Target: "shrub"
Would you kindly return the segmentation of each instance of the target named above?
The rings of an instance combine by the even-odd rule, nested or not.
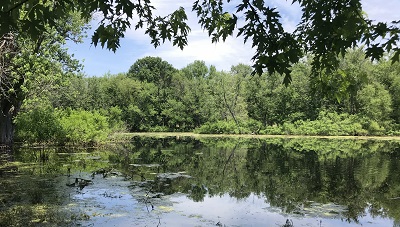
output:
[[[254,119],[248,119],[242,124],[241,125],[241,133],[248,133],[255,134],[259,134],[262,127],[262,123]]]
[[[31,106],[29,111],[25,112],[21,112],[15,119],[16,131],[16,139],[24,142],[33,143],[49,143],[54,142],[58,140],[62,137],[64,133],[60,123],[59,116],[59,112],[53,108],[48,104],[44,103],[42,104]]]
[[[92,112],[81,110],[72,110],[70,111],[66,111],[66,115],[62,116],[60,121],[64,132],[65,132],[65,142],[90,144],[88,143],[97,143],[105,141],[107,138],[109,133],[109,129],[108,122],[106,117],[101,115],[97,112]]]
[[[298,135],[326,135],[330,136],[347,135],[365,135],[369,133],[371,134],[378,135],[384,133],[384,127],[375,125],[378,123],[370,124],[371,121],[367,119],[362,119],[355,115],[344,114],[340,114],[333,112],[329,112],[322,111],[319,115],[317,119],[313,121],[307,120],[298,120],[292,123],[290,122],[285,122],[280,126],[269,126],[260,132],[263,134],[275,134]],[[368,130],[364,129],[368,126]]]
[[[276,125],[273,126],[267,126],[265,129],[261,130],[260,129],[260,134],[267,135],[281,135],[283,134],[282,129],[283,128]]]
[[[379,123],[373,120],[372,119],[369,123],[368,130],[369,134],[372,135],[383,135],[385,131],[385,128],[379,125]]]
[[[104,113],[102,112],[101,111],[102,115],[107,116],[108,123],[111,131],[114,132],[123,132],[127,131],[127,127],[125,123],[122,119],[123,115],[123,111],[117,106],[114,107],[112,107],[107,110],[104,110]]]
[[[158,126],[151,127],[147,130],[150,132],[167,132],[171,130],[167,127],[165,126],[160,126],[156,125]]]
[[[239,134],[239,132],[240,132],[238,127],[234,121],[217,121],[217,122],[210,123],[212,122],[207,122],[203,125],[195,130],[196,133],[205,134]]]
[[[400,136],[400,130],[393,130],[389,132],[388,135],[395,136]]]

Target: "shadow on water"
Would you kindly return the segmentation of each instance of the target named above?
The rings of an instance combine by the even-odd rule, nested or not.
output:
[[[0,166],[0,226],[219,226],[282,226],[286,227],[301,226],[400,226],[400,143],[390,141],[303,139],[246,139],[210,138],[194,139],[187,137],[154,138],[146,137],[134,137],[130,143],[113,144],[102,149],[76,150],[56,148],[36,149],[21,148],[1,153]]]

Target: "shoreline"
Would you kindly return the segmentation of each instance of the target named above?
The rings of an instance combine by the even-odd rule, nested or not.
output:
[[[131,133],[119,133],[113,134],[112,138],[121,138],[137,136],[150,137],[172,137],[170,136],[178,137],[182,136],[182,137],[205,138],[224,138],[222,137],[231,138],[289,138],[287,139],[296,138],[301,138],[308,139],[306,138],[329,139],[341,139],[364,140],[380,140],[387,141],[391,140],[400,141],[400,136],[321,136],[299,135],[263,135],[241,134],[201,134],[189,132],[135,132]]]

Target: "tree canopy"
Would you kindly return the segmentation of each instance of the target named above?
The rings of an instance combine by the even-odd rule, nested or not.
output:
[[[78,71],[81,67],[78,61],[68,54],[64,45],[68,39],[78,42],[82,39],[82,32],[86,27],[87,20],[82,20],[78,14],[69,10],[69,14],[63,15],[64,21],[58,20],[51,24],[43,24],[43,32],[34,36],[29,29],[23,26],[14,28],[7,33],[0,36],[0,139],[0,144],[12,144],[14,129],[13,119],[19,112],[22,104],[26,97],[30,97],[31,100],[44,95],[52,89],[56,84],[59,85],[61,81],[74,72]],[[25,12],[20,14],[20,18],[24,18],[29,17],[30,12]],[[0,28],[3,32],[4,26],[2,24]],[[2,12],[2,22],[3,24],[3,11]],[[2,4],[1,9],[5,7]]]
[[[283,83],[287,84],[291,82],[290,66],[300,60],[306,54],[312,54],[312,69],[315,76],[326,70],[331,71],[339,65],[338,55],[344,56],[346,49],[360,45],[365,45],[367,57],[373,60],[382,58],[385,52],[394,51],[391,58],[393,62],[399,61],[400,52],[399,48],[400,20],[389,22],[375,22],[367,18],[362,9],[361,0],[316,1],[312,0],[296,0],[292,2],[300,5],[302,12],[301,21],[293,32],[289,32],[284,29],[280,12],[263,0],[244,0],[240,1],[222,0],[198,0],[193,2],[192,10],[197,14],[199,24],[207,31],[213,42],[223,41],[236,31],[238,36],[243,36],[246,43],[250,41],[255,49],[255,53],[252,59],[254,63],[254,73],[260,74],[265,70],[270,73],[275,72],[285,75]],[[151,43],[156,47],[168,40],[181,49],[188,44],[187,36],[190,29],[187,22],[188,18],[184,8],[180,7],[166,15],[155,15],[154,1],[149,0],[133,2],[129,0],[67,0],[63,1],[49,0],[3,0],[0,4],[0,36],[22,28],[25,34],[35,39],[46,29],[46,24],[56,27],[57,21],[67,19],[68,12],[73,11],[79,12],[83,18],[90,19],[93,13],[100,13],[101,19],[92,36],[93,45],[100,45],[114,51],[120,46],[120,40],[128,28],[144,28],[146,33],[151,39]]]

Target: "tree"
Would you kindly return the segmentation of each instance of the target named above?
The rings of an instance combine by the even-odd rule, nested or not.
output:
[[[2,36],[0,41],[1,43],[0,55],[1,59],[0,70],[0,112],[0,143],[12,143],[14,130],[14,127],[12,123],[12,119],[18,111],[14,106],[20,107],[21,104],[20,101],[16,100],[17,93],[19,90],[15,90],[14,87],[18,88],[22,86],[23,81],[20,82],[16,77],[14,80],[14,76],[11,71],[11,60],[18,52],[18,48],[14,36],[10,33]]]
[[[152,83],[156,86],[157,90],[155,94],[154,94],[156,102],[155,108],[157,112],[157,115],[161,117],[159,124],[165,126],[168,120],[164,114],[162,113],[168,100],[169,92],[173,74],[177,71],[172,65],[158,57],[148,57],[150,56],[137,60],[130,68],[128,72],[127,77],[134,78],[142,82]]]
[[[109,102],[107,99],[106,91],[105,91],[109,80],[105,76],[103,77],[94,77],[86,78],[88,93],[88,97],[89,103],[86,104],[88,109],[91,110],[96,110],[109,106]]]
[[[176,70],[173,66],[166,61],[163,60],[159,57],[152,57],[148,56],[137,60],[130,68],[128,72],[128,77],[135,78],[141,81],[154,83],[161,87],[167,87],[171,81],[172,75]]]
[[[241,64],[237,66],[233,66],[230,73],[223,72],[219,72],[214,76],[210,80],[211,93],[214,97],[214,104],[219,114],[219,119],[224,120],[233,120],[240,131],[239,127],[241,120],[247,119],[246,103],[244,99],[244,85],[248,76],[250,76],[239,72],[247,73],[246,66]]]
[[[139,81],[128,77],[124,74],[118,74],[113,76],[108,77],[107,82],[104,86],[104,90],[107,102],[107,107],[115,106],[119,106],[121,108],[126,108],[129,104],[134,103],[138,100],[137,96],[139,95],[140,91],[143,87]]]
[[[83,75],[79,74],[80,75],[72,75],[62,83],[58,84],[50,93],[48,97],[51,102],[53,107],[58,108],[69,108],[76,109],[81,108],[86,109],[90,109],[89,103],[88,88],[88,84],[86,80]],[[102,96],[98,92],[97,96]]]
[[[306,54],[313,54],[312,67],[314,76],[326,70],[328,73],[336,68],[339,63],[338,56],[346,53],[348,49],[365,43],[367,57],[373,59],[380,59],[386,50],[395,52],[390,59],[394,62],[399,61],[400,55],[399,41],[400,29],[400,20],[391,22],[375,22],[367,18],[362,9],[361,0],[316,1],[312,0],[293,0],[293,3],[299,4],[302,11],[301,21],[293,32],[286,32],[282,25],[281,15],[276,8],[270,6],[263,0],[249,0],[235,1],[236,7],[232,7],[232,1],[216,0],[195,0],[192,9],[197,14],[199,23],[209,34],[213,42],[223,41],[237,30],[239,36],[243,36],[246,43],[251,42],[256,51],[253,57],[255,73],[262,74],[265,68],[269,73],[276,72],[285,75],[283,83],[287,84],[291,82],[290,66],[298,61]],[[56,21],[65,21],[69,11],[78,11],[84,19],[89,19],[95,11],[101,14],[99,25],[92,36],[93,45],[100,45],[114,51],[118,48],[125,31],[130,27],[139,28],[145,28],[145,32],[151,39],[151,43],[156,47],[167,40],[182,49],[187,43],[187,36],[190,29],[187,23],[187,16],[183,6],[165,16],[159,16],[154,14],[155,7],[151,4],[151,0],[132,2],[128,0],[76,0],[60,1],[22,0],[18,2],[11,0],[3,0],[0,6],[0,36],[22,29],[26,35],[36,40],[47,29],[45,25],[57,27]]]
[[[337,74],[341,80],[346,82],[341,83],[341,87],[336,89],[340,91],[336,93],[341,96],[340,107],[346,112],[350,114],[354,114],[358,112],[358,105],[357,94],[362,88],[365,84],[369,82],[371,75],[372,69],[372,63],[365,59],[365,52],[361,49],[357,48],[350,51],[340,60],[339,69],[337,70]],[[340,95],[340,92],[343,93]]]
[[[360,108],[363,115],[371,119],[379,122],[383,122],[389,119],[390,115],[392,111],[392,102],[391,97],[389,93],[382,84],[375,82],[370,84],[369,84],[362,88],[358,94],[358,99],[360,103],[361,108]]]
[[[66,49],[62,47],[65,43],[67,38],[78,42],[81,38],[81,33],[85,23],[77,14],[68,13],[68,21],[54,21],[54,27],[45,25],[47,30],[41,34],[34,40],[23,35],[23,27],[13,33],[8,33],[0,37],[0,73],[1,77],[0,90],[0,144],[13,144],[14,128],[13,119],[18,113],[22,104],[26,97],[34,98],[38,98],[52,89],[54,85],[60,82],[62,78],[79,69],[80,65],[68,54]]]
[[[212,118],[211,102],[212,98],[210,93],[210,89],[208,85],[209,80],[215,72],[215,67],[213,66],[207,67],[204,61],[197,61],[197,60],[181,69],[179,73],[175,74],[173,83],[175,91],[175,97],[178,101],[182,102],[185,107],[185,110],[187,122],[189,128],[193,129],[200,126]]]
[[[262,123],[263,126],[270,125],[279,124],[283,123],[283,122],[288,115],[289,111],[286,107],[286,100],[284,100],[285,94],[285,88],[282,84],[282,81],[278,74],[267,75],[265,72],[263,75],[250,78],[246,84],[246,97],[248,116]]]
[[[400,63],[392,64],[386,60],[381,60],[378,65],[374,69],[374,75],[381,84],[385,86],[386,90],[388,90],[391,96],[392,100],[392,107],[393,109],[391,118],[398,124],[400,124],[400,111],[398,111],[400,108]]]
[[[189,64],[185,67],[181,69],[181,70],[185,75],[186,76],[191,79],[194,78],[207,77],[209,74],[209,69],[206,65],[204,61],[196,60],[194,62]]]

